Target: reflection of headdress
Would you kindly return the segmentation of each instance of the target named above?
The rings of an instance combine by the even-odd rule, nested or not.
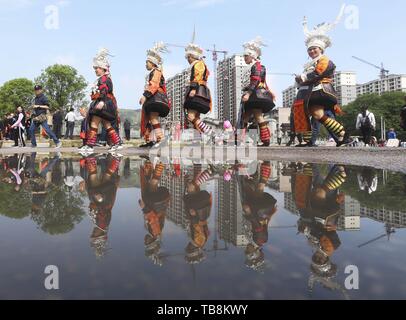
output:
[[[250,243],[245,251],[246,259],[246,266],[255,271],[259,273],[264,273],[265,265],[265,257],[261,247],[251,244]]]
[[[196,59],[198,60],[202,60],[204,57],[204,52],[202,48],[196,44],[195,43],[195,38],[196,34],[195,30],[194,30],[191,43],[189,43],[185,50],[186,52],[185,57],[186,55],[186,58],[190,55]]]
[[[148,50],[147,53],[147,60],[159,67],[162,66],[163,62],[163,60],[161,54],[163,53],[167,53],[168,51],[167,46],[162,42],[157,42],[152,49]]]
[[[185,259],[188,264],[193,265],[198,264],[202,262],[206,259],[206,257],[202,248],[197,247],[190,243],[189,244],[185,250],[186,252]]]
[[[94,251],[97,258],[99,259],[103,258],[106,254],[108,250],[107,243],[108,245],[108,239],[107,234],[106,234],[99,237],[92,237],[91,240],[90,244]]]
[[[345,6],[344,4],[335,22],[331,23],[322,23],[318,25],[311,31],[308,28],[307,19],[305,16],[303,23],[304,33],[306,38],[305,43],[308,48],[315,47],[319,47],[323,50],[328,49],[326,48],[331,47],[332,43],[331,38],[326,34],[330,31],[339,23],[344,13]]]
[[[159,266],[163,266],[163,263],[160,252],[161,246],[161,239],[162,238],[158,237],[154,239],[151,235],[147,235],[145,238],[145,256],[151,260],[154,264],[155,265]]]
[[[262,55],[262,51],[261,47],[267,46],[263,43],[263,42],[261,37],[259,36],[255,38],[255,39],[248,42],[243,45],[244,49],[244,55],[247,55],[252,57],[255,59],[257,59],[261,57]]]

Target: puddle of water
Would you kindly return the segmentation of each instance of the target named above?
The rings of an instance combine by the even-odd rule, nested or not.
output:
[[[406,299],[406,256],[404,252],[406,241],[406,176],[398,173],[359,167],[257,161],[246,163],[224,164],[204,163],[185,166],[177,159],[171,159],[170,164],[138,158],[116,158],[104,155],[88,158],[48,156],[32,154],[1,157],[0,182],[0,299],[39,299],[52,298],[75,299],[369,299]],[[45,268],[51,264],[59,268],[59,290],[49,291],[44,288]],[[345,274],[347,266],[357,266],[359,273],[359,290],[351,290],[346,281],[351,274]]]

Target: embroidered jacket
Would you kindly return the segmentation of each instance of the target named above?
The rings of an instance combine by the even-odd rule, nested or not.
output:
[[[163,72],[156,68],[154,68],[147,77],[147,81],[144,93],[143,95],[147,98],[149,98],[156,94],[158,92],[160,92],[164,93],[165,91],[165,79],[162,73]]]
[[[259,62],[254,63],[252,67],[251,66],[250,80],[250,84],[246,87],[244,91],[246,91],[251,94],[257,89],[263,88],[267,88],[266,81],[266,67],[261,64],[261,62],[257,61]]]
[[[210,73],[204,61],[200,60],[193,64],[191,69],[190,86],[193,90],[197,90],[200,85],[207,86],[208,76],[209,78]]]
[[[303,82],[304,83],[300,85],[311,85],[317,86],[323,83],[332,83],[336,67],[335,65],[327,56],[323,55],[305,65],[305,69],[303,74],[301,76]]]

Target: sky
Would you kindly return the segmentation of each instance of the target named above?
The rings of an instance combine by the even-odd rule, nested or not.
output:
[[[393,73],[406,73],[406,44],[405,40],[406,20],[404,16],[406,5],[404,0],[377,1],[373,0],[324,1],[318,0],[309,1],[237,0],[158,0],[152,1],[112,0],[0,0],[0,16],[2,49],[0,53],[1,64],[0,85],[11,79],[25,77],[33,80],[47,66],[57,63],[73,65],[91,84],[96,80],[92,67],[92,59],[100,47],[107,47],[113,55],[111,70],[119,106],[128,109],[139,109],[138,101],[143,91],[146,73],[145,66],[146,51],[157,41],[185,45],[191,40],[194,24],[196,28],[196,43],[205,48],[212,48],[214,43],[219,50],[226,50],[230,55],[243,52],[242,44],[260,35],[268,45],[263,51],[262,61],[270,73],[300,73],[308,58],[306,51],[302,26],[303,16],[307,15],[310,28],[322,22],[333,22],[344,3],[347,7],[343,20],[331,33],[334,45],[326,53],[337,64],[337,70],[357,72],[359,84],[378,78],[379,70],[353,59],[353,54],[378,65],[382,62]],[[164,56],[164,71],[167,79],[187,67],[183,48],[171,48],[171,53]],[[282,105],[282,91],[293,83],[293,77],[269,75],[269,84],[278,96],[277,106]],[[213,64],[208,53],[207,64],[212,70]]]

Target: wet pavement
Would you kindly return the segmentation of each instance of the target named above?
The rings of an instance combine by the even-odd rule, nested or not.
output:
[[[0,299],[406,299],[406,293],[406,199],[406,177],[398,165],[383,169],[389,158],[383,160],[374,168],[361,165],[374,157],[362,157],[357,164],[345,159],[334,161],[317,151],[294,151],[299,159],[292,159],[275,147],[272,161],[262,149],[258,153],[260,160],[243,160],[226,163],[206,160],[185,163],[181,158],[140,157],[140,151],[124,152],[124,157],[100,154],[85,157],[80,155],[28,153],[0,156]],[[53,265],[59,269],[59,290],[47,290],[44,285],[46,267]],[[358,290],[347,283],[352,269],[359,272]]]

